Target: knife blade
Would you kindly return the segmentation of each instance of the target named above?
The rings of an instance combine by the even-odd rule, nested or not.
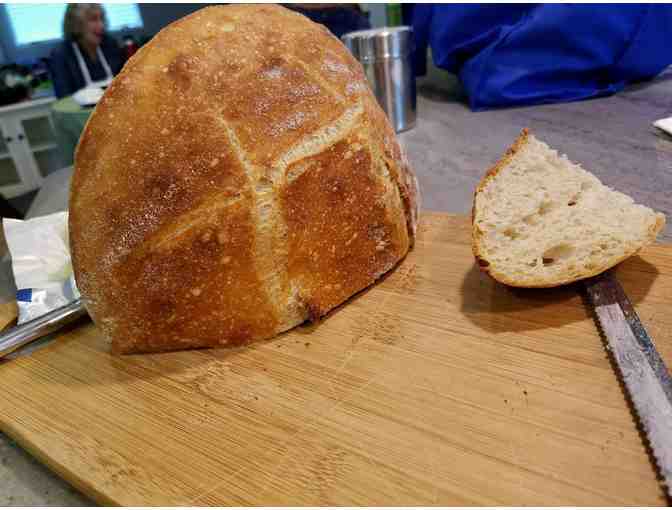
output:
[[[10,355],[25,345],[56,331],[66,325],[87,314],[80,297],[76,300],[34,319],[14,327],[0,335],[0,360],[5,357]]]
[[[659,470],[667,486],[668,495],[672,496],[672,379],[665,364],[627,296],[615,276],[610,271],[584,281],[589,300],[592,304],[600,327],[607,341],[607,347],[612,353],[620,372],[626,388],[648,440]]]

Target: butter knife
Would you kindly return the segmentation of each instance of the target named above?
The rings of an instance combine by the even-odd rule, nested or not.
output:
[[[0,359],[10,354],[23,346],[57,330],[83,316],[87,313],[81,301],[81,297],[74,301],[51,311],[41,316],[12,328],[0,335]]]
[[[672,497],[672,380],[666,366],[620,284],[610,271],[584,281],[588,296],[593,306],[599,324],[608,344],[607,349],[611,350],[639,419],[649,442],[658,467],[667,487],[668,494]]]

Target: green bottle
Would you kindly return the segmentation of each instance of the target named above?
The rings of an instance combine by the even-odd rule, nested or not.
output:
[[[387,26],[398,26],[402,25],[402,9],[400,3],[386,3],[386,10]]]

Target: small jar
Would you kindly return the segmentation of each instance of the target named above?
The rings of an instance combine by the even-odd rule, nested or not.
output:
[[[413,35],[412,28],[407,26],[388,27],[351,32],[341,37],[345,45],[362,65],[368,80],[379,103],[387,115],[397,133],[410,129],[416,124],[416,91],[415,78],[412,67],[411,55],[413,47]]]

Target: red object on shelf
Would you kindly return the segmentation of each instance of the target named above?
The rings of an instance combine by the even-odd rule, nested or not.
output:
[[[138,46],[135,41],[131,38],[126,38],[124,41],[124,47],[125,57],[127,61],[138,49]]]

